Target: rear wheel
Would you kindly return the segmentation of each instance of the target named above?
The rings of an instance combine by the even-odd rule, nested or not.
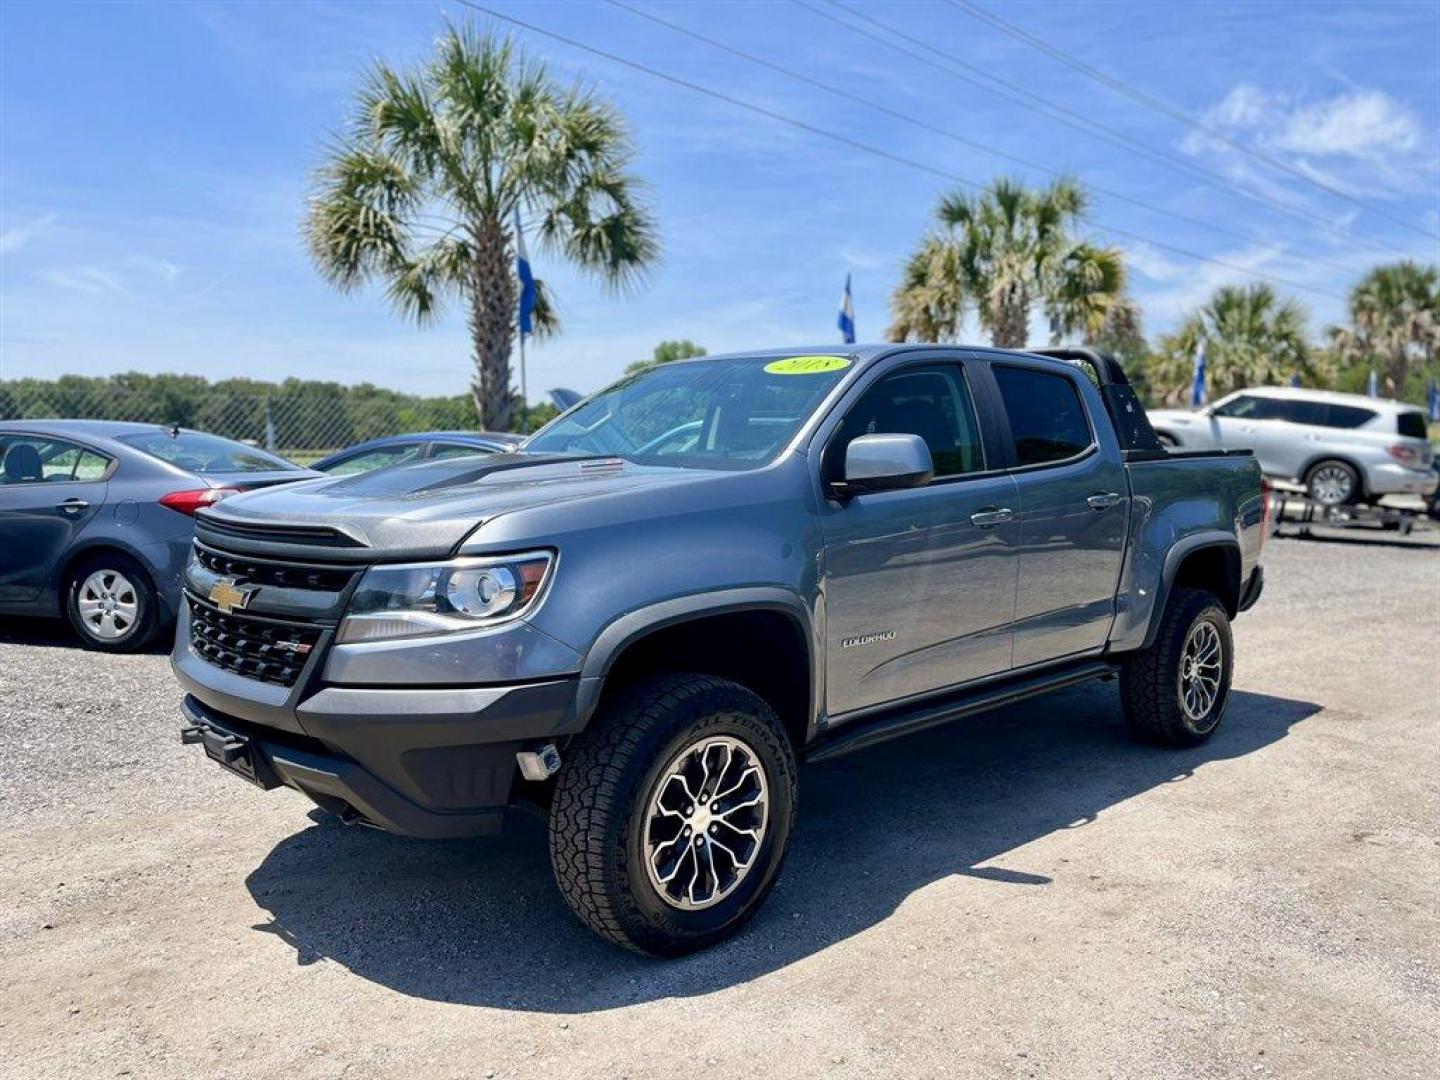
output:
[[[775,882],[788,847],[795,806],[795,759],[788,739],[769,705],[734,682],[703,675],[674,675],[645,682],[619,696],[574,743],[560,772],[551,811],[550,848],[555,878],[567,902],[584,923],[602,937],[636,951],[672,957],[702,949],[731,935],[754,914]]]
[[[1124,711],[1133,733],[1144,741],[1174,746],[1194,746],[1208,739],[1220,724],[1228,698],[1233,668],[1233,645],[1228,614],[1218,598],[1208,591],[1192,589],[1173,590],[1153,645],[1132,657],[1121,671],[1121,694]]]
[[[136,561],[118,552],[107,552],[84,558],[69,574],[66,590],[66,613],[69,623],[86,646],[100,651],[125,652],[140,649],[153,637],[159,621],[157,598],[150,577]]]
[[[1327,459],[1316,463],[1307,472],[1305,478],[1307,492],[1311,500],[1323,506],[1333,506],[1352,505],[1361,498],[1362,492],[1359,475],[1355,468],[1347,463],[1336,459]]]

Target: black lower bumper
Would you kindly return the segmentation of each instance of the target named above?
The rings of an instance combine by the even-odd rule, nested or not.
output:
[[[183,700],[183,741],[200,744],[214,762],[261,788],[290,787],[346,821],[372,825],[394,833],[429,839],[482,835],[499,831],[509,806],[517,774],[516,752],[551,737],[566,724],[565,702],[573,699],[573,684],[551,683],[522,688],[480,715],[418,714],[398,708],[400,700],[383,701],[379,712],[351,712],[308,718],[319,738],[252,723],[213,708],[192,694]]]
[[[1249,610],[1259,599],[1264,589],[1264,566],[1256,566],[1242,591],[1238,605],[1238,611],[1243,612]]]

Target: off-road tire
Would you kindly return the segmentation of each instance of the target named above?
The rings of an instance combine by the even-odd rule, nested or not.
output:
[[[1225,713],[1233,670],[1233,642],[1228,615],[1221,601],[1210,591],[1180,588],[1172,591],[1153,645],[1135,654],[1121,670],[1120,685],[1122,706],[1132,733],[1143,742],[1183,748],[1198,745],[1215,733]],[[1221,649],[1221,670],[1218,695],[1200,722],[1193,721],[1182,706],[1179,683],[1185,645],[1192,629],[1201,621],[1209,621],[1217,631]]]
[[[150,576],[138,562],[119,551],[104,551],[83,558],[69,570],[64,583],[64,609],[67,621],[84,646],[93,650],[117,653],[135,652],[145,647],[154,638],[160,627],[160,607],[156,589]],[[120,573],[133,589],[136,612],[130,627],[121,636],[109,639],[100,636],[89,627],[80,609],[80,593],[85,582],[96,572],[109,570]]]
[[[756,912],[775,882],[787,852],[796,803],[796,760],[788,737],[768,703],[741,685],[704,674],[675,674],[644,681],[618,694],[566,750],[550,812],[549,845],[555,879],[568,905],[588,927],[602,937],[628,949],[659,956],[677,956],[703,949],[733,934]],[[650,880],[644,861],[642,835],[653,790],[667,764],[688,745],[712,735],[741,739],[764,769],[769,801],[767,823],[759,850],[732,894],[702,910],[683,910],[667,904]]]
[[[1362,479],[1355,467],[1344,461],[1337,459],[1324,459],[1315,463],[1306,470],[1304,480],[1308,497],[1313,501],[1323,506],[1349,506],[1363,501],[1364,493]],[[1322,471],[1338,469],[1349,476],[1350,483],[1347,495],[1338,501],[1328,500],[1322,497],[1322,493],[1317,487],[1317,479]]]

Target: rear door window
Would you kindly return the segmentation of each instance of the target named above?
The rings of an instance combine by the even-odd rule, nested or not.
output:
[[[1361,407],[1344,405],[1331,403],[1326,406],[1326,418],[1324,422],[1325,426],[1338,429],[1353,429],[1361,427],[1375,418],[1377,414],[1372,410]]]
[[[1075,384],[1063,375],[996,364],[993,370],[1008,417],[1014,442],[1018,465],[1025,466],[1053,463],[1076,457],[1090,447],[1093,441],[1089,421]]]
[[[1310,426],[1324,426],[1327,420],[1328,406],[1322,402],[1299,399],[1299,400],[1274,399],[1273,403],[1276,407],[1276,414],[1273,418]]]

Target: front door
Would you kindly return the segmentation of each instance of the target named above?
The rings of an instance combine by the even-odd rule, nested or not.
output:
[[[1114,437],[1100,439],[1090,417],[1078,375],[997,363],[992,368],[1012,433],[1020,514],[1019,581],[1015,614],[1014,667],[1019,668],[1097,649],[1106,644],[1112,624],[1129,511],[1128,482]],[[1096,409],[1103,407],[1093,390],[1088,396]]]
[[[105,498],[109,459],[71,443],[39,435],[0,434],[0,536],[0,604],[28,604],[42,598],[40,594],[73,540],[99,510]]]
[[[935,478],[925,487],[860,495],[843,503],[827,502],[823,575],[827,646],[827,712],[832,716],[1008,671],[1017,573],[1015,554],[1019,535],[1015,517],[1016,485],[1008,475],[990,471],[962,365],[948,362],[908,365],[882,376],[850,410],[826,447],[821,467],[828,477],[839,477],[849,439],[868,433],[911,433],[925,438],[935,464]]]

